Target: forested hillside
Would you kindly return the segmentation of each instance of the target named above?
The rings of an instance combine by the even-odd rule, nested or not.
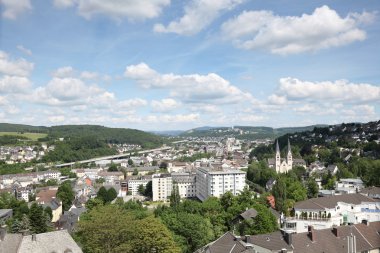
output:
[[[125,143],[141,145],[144,148],[151,148],[161,146],[164,140],[159,136],[139,130],[122,128],[111,128],[95,125],[67,125],[47,127],[23,125],[17,124],[0,123],[0,131],[5,133],[9,132],[12,136],[16,133],[46,133],[47,136],[39,139],[39,141],[54,141],[58,139],[63,138],[67,140],[72,138],[77,139],[77,138],[90,136],[98,141],[106,143]],[[4,144],[7,143],[16,144],[15,141],[16,137],[11,138],[7,136],[4,140]],[[19,137],[20,141],[26,138]]]

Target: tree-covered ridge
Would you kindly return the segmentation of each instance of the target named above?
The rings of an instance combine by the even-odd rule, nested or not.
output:
[[[69,139],[65,141],[57,141],[55,144],[55,149],[49,152],[43,157],[42,161],[47,162],[55,162],[59,161],[64,162],[73,162],[82,160],[86,160],[91,158],[103,156],[113,155],[117,153],[115,149],[111,148],[104,142],[97,139],[96,136],[85,136],[81,137],[76,137]]]
[[[48,131],[48,127],[42,126],[35,126],[19,124],[4,123],[0,123],[0,132],[22,132],[41,133],[47,133]]]
[[[17,132],[44,133],[48,134],[47,137],[41,138],[40,141],[54,141],[60,138],[69,139],[86,136],[90,136],[101,142],[108,143],[125,143],[141,145],[144,148],[152,148],[157,147],[163,144],[163,140],[160,136],[134,129],[120,128],[112,128],[96,125],[67,125],[47,127],[4,123],[0,123],[0,132]],[[7,137],[2,141],[14,143],[16,137]]]
[[[312,125],[314,126],[296,127],[280,128],[276,128],[260,126],[256,127],[250,126],[234,126],[233,128],[225,127],[214,127],[198,128],[189,130],[179,135],[185,137],[234,137],[240,139],[247,139],[252,140],[270,138],[275,138],[282,135],[289,133],[295,133],[295,132],[311,130],[320,125]]]
[[[49,133],[48,137],[53,139],[62,138],[74,138],[80,136],[89,136],[96,137],[96,139],[107,143],[125,143],[136,144],[140,145],[144,148],[150,148],[159,146],[163,143],[163,139],[156,135],[142,131],[134,129],[116,128],[110,128],[102,126],[92,125],[65,125],[61,126],[53,126],[49,128]]]

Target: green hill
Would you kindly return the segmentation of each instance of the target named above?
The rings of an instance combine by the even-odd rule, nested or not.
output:
[[[285,134],[312,130],[316,127],[323,126],[321,125],[312,125],[314,126],[298,127],[275,128],[260,126],[256,127],[250,126],[234,126],[233,128],[229,127],[204,127],[192,129],[184,132],[179,136],[183,137],[230,137],[234,137],[240,139],[245,139],[252,140],[270,138],[275,138],[281,136]]]
[[[4,135],[13,135],[23,133],[23,134],[30,133],[36,133],[47,134],[47,136],[41,135],[44,138],[39,138],[40,141],[53,141],[60,138],[69,139],[81,138],[90,136],[99,141],[107,143],[122,143],[137,144],[145,148],[157,147],[163,144],[163,139],[156,135],[142,131],[133,129],[117,128],[111,128],[95,125],[65,125],[48,127],[40,126],[33,126],[17,124],[0,123],[0,132]]]

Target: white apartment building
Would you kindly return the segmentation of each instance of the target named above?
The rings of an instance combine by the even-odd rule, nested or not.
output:
[[[46,170],[48,171],[44,171],[38,172],[37,178],[38,176],[38,180],[50,180],[48,179],[58,180],[60,179],[61,173],[60,171],[50,170]]]
[[[129,179],[128,182],[128,192],[130,192],[132,196],[138,195],[138,188],[141,184],[142,185],[145,187],[150,180],[151,182],[151,179],[143,178],[139,178],[141,179]]]
[[[164,201],[168,200],[168,197],[170,197],[172,189],[172,176],[169,174],[155,174],[153,175],[152,176],[152,194],[153,192],[152,200],[155,201]]]
[[[213,196],[218,197],[229,191],[234,195],[240,194],[238,193],[243,190],[246,185],[245,180],[246,176],[246,172],[238,170],[231,170],[225,169],[221,170],[217,170],[210,168],[197,168],[196,175],[196,197],[203,201],[209,197]]]
[[[356,224],[364,222],[362,221],[371,222],[380,221],[380,200],[376,200],[360,194],[346,194],[340,195],[326,197],[314,198],[299,202],[294,205],[295,217],[287,217],[284,223],[283,230],[292,233],[300,233],[308,231],[308,226],[313,226],[313,228],[317,230],[329,228],[346,224]]]
[[[181,198],[192,198],[196,197],[196,193],[195,176],[188,173],[172,173],[172,175],[173,183],[177,185],[178,186],[179,194]]]
[[[195,175],[188,173],[172,173],[170,174],[154,174],[152,177],[152,183],[153,201],[164,201],[168,200],[171,195],[174,184],[178,186],[179,194],[181,198],[191,198],[196,197],[196,192]]]
[[[361,191],[364,187],[364,184],[362,180],[358,178],[344,178],[346,179],[341,179],[335,183],[335,190],[348,194],[357,193]]]

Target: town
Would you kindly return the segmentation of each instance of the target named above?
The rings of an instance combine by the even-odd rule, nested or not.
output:
[[[64,245],[70,245],[72,252],[81,252],[79,245],[87,247],[83,238],[77,244],[69,235],[81,234],[86,227],[82,223],[83,217],[99,212],[104,208],[110,212],[118,206],[146,215],[153,212],[154,216],[162,220],[168,230],[184,240],[192,241],[177,246],[183,252],[211,252],[219,247],[219,252],[228,252],[235,247],[240,252],[285,252],[304,252],[305,248],[317,251],[326,247],[352,247],[348,242],[361,247],[358,251],[372,251],[380,248],[377,231],[380,225],[380,201],[379,170],[380,122],[371,122],[364,124],[346,124],[317,128],[305,132],[288,133],[275,139],[240,139],[229,134],[213,137],[197,137],[191,136],[163,137],[169,139],[163,147],[149,150],[132,143],[109,145],[109,149],[115,149],[116,155],[63,164],[59,163],[43,162],[43,156],[57,151],[56,146],[66,141],[60,137],[51,146],[43,142],[34,146],[1,146],[4,166],[25,165],[24,172],[0,175],[1,208],[0,212],[3,228],[1,246],[7,248],[15,244],[22,248],[30,247],[29,236],[36,242],[33,247],[42,247],[47,238],[57,238],[57,243],[63,243],[58,237],[68,238]],[[201,219],[195,224],[196,233],[184,224],[183,227],[173,227],[170,214],[179,212],[188,220]],[[193,207],[203,210],[205,217],[198,217]],[[16,239],[10,235],[23,234]]]
[[[278,0],[258,1],[236,0],[0,0],[0,253],[380,253],[380,0],[338,0],[330,1]]]

